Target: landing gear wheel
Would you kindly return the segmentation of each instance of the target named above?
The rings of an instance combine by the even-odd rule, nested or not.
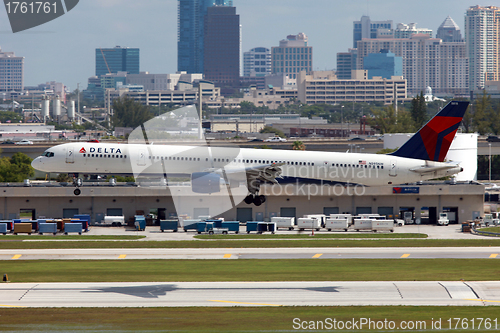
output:
[[[254,202],[254,197],[251,193],[250,195],[246,196],[244,200],[244,201],[246,204],[250,204]]]
[[[74,194],[77,196],[81,194],[81,190],[78,188],[77,187],[74,191]]]
[[[253,201],[253,203],[257,206],[259,206],[266,201],[266,200],[265,196],[261,195],[260,196],[256,196]]]

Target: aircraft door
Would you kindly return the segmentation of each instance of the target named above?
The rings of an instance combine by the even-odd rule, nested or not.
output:
[[[393,176],[393,177],[397,176],[397,161],[395,160],[391,160],[390,165],[389,176]]]
[[[146,161],[147,151],[144,149],[140,149],[138,152],[137,165],[140,166],[144,166],[146,165]]]
[[[73,148],[68,148],[67,152],[66,153],[66,163],[74,163],[74,152]]]

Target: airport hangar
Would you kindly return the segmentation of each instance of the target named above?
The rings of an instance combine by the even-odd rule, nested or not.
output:
[[[158,212],[158,219],[168,219],[176,216],[177,212],[192,219],[209,215],[221,217],[228,221],[265,221],[274,216],[291,216],[297,218],[309,214],[353,213],[351,214],[374,213],[395,217],[405,211],[414,211],[414,218],[425,224],[435,224],[440,211],[454,212],[451,216],[450,223],[461,223],[484,215],[484,200],[485,186],[474,182],[426,182],[422,184],[396,185],[371,187],[311,184],[306,185],[294,183],[275,185],[263,185],[260,192],[268,198],[261,206],[248,205],[241,201],[244,195],[230,197],[223,187],[221,192],[208,195],[202,195],[191,192],[191,187],[178,185],[162,186],[127,185],[119,183],[114,186],[106,183],[82,186],[80,196],[72,194],[75,188],[71,186],[62,186],[56,183],[51,184],[26,186],[22,184],[1,186],[0,219],[12,219],[29,214],[34,218],[69,218],[76,214],[90,214],[92,221],[101,221],[105,215],[123,215],[127,220],[141,211],[146,214]]]

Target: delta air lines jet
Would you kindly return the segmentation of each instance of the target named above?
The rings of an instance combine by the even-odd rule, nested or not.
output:
[[[248,204],[261,205],[265,200],[265,196],[259,194],[261,184],[266,182],[278,183],[277,179],[284,177],[294,177],[365,185],[371,186],[408,183],[454,175],[464,170],[455,162],[445,162],[445,157],[469,103],[462,101],[453,101],[448,104],[401,147],[395,152],[388,155],[360,153],[347,153],[282,150],[172,145],[97,143],[67,143],[49,148],[31,163],[34,168],[41,171],[48,172],[76,174],[119,175],[148,175],[163,177],[170,175],[190,175],[192,191],[198,193],[215,193],[220,191],[221,179],[228,184],[245,182],[249,193],[244,200]],[[82,181],[76,183],[75,195],[81,194],[78,187]]]

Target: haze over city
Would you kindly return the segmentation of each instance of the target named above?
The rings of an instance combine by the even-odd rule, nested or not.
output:
[[[123,47],[135,47],[140,49],[140,70],[152,73],[175,73],[177,69],[177,0],[150,0],[142,1],[120,0],[87,0],[81,2],[71,11],[55,20],[23,32],[13,34],[5,11],[0,11],[0,48],[6,52],[15,52],[16,56],[25,57],[24,68],[24,85],[34,85],[49,81],[63,82],[73,91],[79,82],[82,89],[86,87],[88,77],[95,74],[95,48],[109,48],[119,45]],[[362,15],[369,15],[372,20],[391,20],[395,23],[417,23],[417,27],[433,29],[433,34],[448,15],[463,29],[465,10],[476,3],[460,0],[431,1],[425,0],[416,3],[391,0],[370,1],[366,0],[355,1],[321,0],[308,1],[290,0],[233,0],[242,28],[242,53],[258,46],[270,47],[275,46],[288,35],[303,32],[308,35],[308,44],[314,48],[313,70],[336,69],[336,52],[344,52],[352,46],[352,33],[353,21],[359,20]],[[480,4],[486,6],[493,4]]]

